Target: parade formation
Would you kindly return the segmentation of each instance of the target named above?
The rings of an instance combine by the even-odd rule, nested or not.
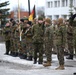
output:
[[[35,0],[34,5],[32,12],[30,9],[32,7],[30,6],[30,0],[27,0],[28,1],[28,10],[26,12],[25,9],[27,7],[26,4],[25,4],[25,8],[24,7],[22,8],[23,4],[21,5],[21,3],[19,2],[19,0],[17,0],[17,4],[18,5],[16,9],[14,9],[12,11],[9,11],[10,10],[10,8],[6,8],[6,6],[8,6],[10,3],[9,3],[10,0],[8,1],[3,2],[2,3],[0,2],[0,44],[2,45],[0,46],[1,54],[1,58],[0,58],[1,71],[3,69],[3,73],[4,73],[4,68],[6,69],[5,67],[8,67],[8,69],[7,70],[5,70],[5,72],[8,71],[10,68],[11,67],[11,64],[9,66],[7,65],[8,61],[11,63],[17,62],[19,67],[19,65],[22,70],[27,70],[28,67],[28,70],[30,69],[31,70],[35,69],[35,70],[38,70],[36,71],[37,74],[37,71],[39,72],[41,72],[42,75],[42,71],[45,73],[46,72],[47,74],[50,74],[51,73],[52,74],[53,71],[52,70],[50,66],[52,66],[54,68],[56,66],[56,68],[54,69],[54,71],[56,74],[57,75],[57,72],[59,73],[59,71],[56,71],[56,70],[60,70],[60,75],[63,69],[63,74],[67,73],[66,74],[69,74],[69,73],[74,72],[73,74],[76,75],[76,72],[74,72],[75,68],[76,68],[76,64],[74,64],[76,60],[76,0],[46,0],[42,2],[41,4],[45,2],[45,7],[38,7],[39,4],[40,4],[40,1],[39,4],[38,3],[37,1],[39,1],[39,0]],[[30,66],[30,64],[25,64],[29,62],[30,63],[33,64]],[[51,69],[51,71],[48,73],[48,69]],[[38,66],[38,68],[32,66],[35,65],[35,66]],[[11,4],[15,5],[13,3],[13,1],[11,0],[12,2]],[[17,56],[19,60],[18,61],[16,59]],[[33,4],[33,0],[32,0],[31,4]],[[52,61],[55,60],[55,63]],[[20,70],[17,67],[18,71]],[[72,70],[68,73],[69,70]],[[25,3],[27,3],[25,0]],[[12,58],[15,58],[12,60]],[[11,60],[8,60],[8,59],[11,59]],[[24,67],[21,67],[23,65]],[[65,68],[68,67],[68,69]],[[5,8],[3,9],[4,6]],[[35,10],[35,8],[37,9]],[[54,58],[53,56],[55,56]],[[13,61],[15,59],[15,61]],[[16,67],[14,64],[12,66],[14,65]],[[20,66],[20,64],[22,65]],[[71,67],[73,67],[73,69]],[[45,70],[43,71],[43,69]],[[64,71],[65,69],[66,71]]]
[[[7,55],[16,56],[14,57],[18,56],[22,59],[29,60],[29,61],[33,61],[33,64],[36,64],[38,61],[38,64],[42,64],[44,67],[51,66],[52,66],[52,57],[53,51],[56,52],[59,63],[59,66],[55,69],[58,70],[64,70],[65,68],[64,64],[67,62],[64,63],[64,56],[66,52],[68,53],[68,57],[65,59],[69,59],[73,60],[74,55],[76,52],[76,28],[73,21],[71,24],[70,20],[72,20],[72,18],[69,20],[65,20],[62,18],[56,19],[58,20],[53,20],[53,21],[49,18],[45,18],[41,16],[38,16],[40,17],[34,19],[33,21],[29,21],[28,17],[24,16],[21,20],[20,18],[20,22],[18,21],[16,21],[12,18],[8,21],[3,29],[3,31],[2,31],[5,38],[6,50],[5,54]],[[44,53],[47,59],[46,62],[44,61],[43,60],[43,55]]]

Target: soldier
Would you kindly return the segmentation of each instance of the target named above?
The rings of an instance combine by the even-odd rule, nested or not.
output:
[[[38,63],[40,64],[42,64],[43,60],[43,39],[44,31],[43,18],[42,17],[38,17],[38,24],[33,25],[32,29],[32,33],[33,37],[32,36],[33,41],[34,51],[34,64],[36,64],[37,62],[37,53],[39,53],[39,59]]]
[[[47,66],[51,66],[51,61],[52,59],[51,54],[52,56],[52,51],[53,39],[53,29],[52,24],[50,18],[46,18],[45,21],[45,26],[44,39],[45,48],[45,52],[47,59],[47,63],[46,63],[42,65],[46,67]]]
[[[28,59],[27,57],[28,60],[32,60],[33,55],[33,51],[32,40],[32,35],[31,31],[32,23],[30,20],[27,24],[27,29],[25,33],[26,45],[27,55]]]
[[[64,49],[66,40],[64,39],[66,38],[65,35],[66,31],[66,27],[63,23],[63,19],[61,18],[59,18],[58,21],[58,29],[56,30],[57,42],[56,40],[57,51],[57,55],[59,62],[59,67],[56,68],[56,70],[63,70],[64,68]]]
[[[74,53],[73,48],[73,27],[70,25],[68,25],[67,34],[67,42],[68,44],[69,56],[65,58],[67,59],[72,59],[73,61],[73,51]]]
[[[15,27],[16,21],[15,23],[14,19],[10,19],[11,31],[11,40],[10,38],[11,44],[11,50],[10,55],[16,56],[15,55],[15,45],[14,47],[15,43],[14,45],[15,41],[15,36],[14,38],[15,31]]]
[[[25,33],[27,29],[27,25],[28,21],[29,21],[27,17],[24,17],[23,19],[24,21],[22,25],[21,26],[22,34],[21,32],[22,36],[21,34],[22,38],[21,43],[20,42],[21,46],[20,51],[19,50],[20,54],[20,58],[27,59],[27,53],[26,46],[26,42]]]
[[[10,50],[10,39],[11,35],[10,24],[8,23],[6,23],[6,26],[5,26],[3,31],[5,38],[6,49],[6,53],[4,53],[8,55]]]
[[[57,53],[56,41],[57,38],[55,32],[56,34],[57,27],[58,29],[57,24],[57,20],[53,20],[53,34],[54,32],[53,37],[53,53]]]
[[[73,33],[74,43],[75,55],[76,57],[76,21],[75,19],[74,24],[75,24],[73,30],[74,30]]]

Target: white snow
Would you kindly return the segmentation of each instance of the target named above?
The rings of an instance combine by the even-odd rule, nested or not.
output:
[[[16,72],[20,74],[23,73],[25,73],[25,75],[73,75],[74,72],[76,72],[76,58],[73,59],[75,60],[67,60],[65,55],[64,59],[65,57],[65,70],[55,70],[56,66],[57,68],[59,64],[58,63],[57,55],[54,55],[53,53],[52,58],[52,66],[48,67],[44,67],[43,65],[39,65],[37,62],[37,64],[33,64],[33,61],[29,61],[22,59],[21,59],[18,57],[13,57],[9,55],[4,55],[5,51],[5,44],[4,43],[0,44],[0,60],[8,61],[11,62],[21,64],[30,66],[30,65],[34,68],[30,70],[24,70],[18,71],[20,70],[16,71],[14,69],[10,69],[9,74],[11,71],[12,70],[14,74]],[[45,58],[44,59],[45,61]]]

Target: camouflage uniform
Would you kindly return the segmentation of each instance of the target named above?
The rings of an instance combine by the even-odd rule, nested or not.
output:
[[[51,54],[52,54],[52,45],[53,45],[53,28],[52,25],[49,22],[52,21],[48,18],[44,21],[48,23],[45,28],[45,32],[44,32],[44,44],[45,44],[45,53],[47,58],[47,62],[50,62],[51,63],[52,57],[51,57]],[[50,21],[48,22],[48,21]]]
[[[53,28],[54,33],[53,31],[54,35],[53,33],[53,53],[57,53],[56,42],[57,39],[55,38],[57,37],[55,33],[56,33],[57,27],[57,25],[54,25]]]
[[[73,27],[69,25],[67,31],[67,40],[68,44],[69,56],[68,55],[67,59],[73,59]]]
[[[15,29],[14,36],[14,44],[15,52],[15,56],[18,56],[19,52],[19,46],[20,48],[19,42],[20,38],[19,37],[19,32],[18,25],[15,25]]]
[[[39,53],[39,64],[42,64],[43,60],[43,37],[44,33],[43,35],[44,31],[43,26],[44,28],[43,24],[39,24],[39,23],[35,25],[33,25],[32,30],[33,39],[32,37],[33,41],[34,51],[34,64],[38,63],[37,62],[37,56],[38,58],[37,53]],[[38,20],[42,20],[42,18],[38,18]]]
[[[11,35],[10,26],[5,26],[3,31],[5,38],[6,49],[6,53],[4,54],[9,54],[10,48],[10,39]]]
[[[25,34],[26,38],[26,48],[27,52],[28,60],[32,60],[33,54],[33,49],[32,42],[32,38],[31,27],[28,27]]]
[[[44,32],[44,37],[45,41],[44,39],[45,45],[45,53],[47,58],[47,62],[50,62],[51,64],[52,56],[51,58],[52,51],[53,39],[53,31],[52,26],[48,25],[50,26],[46,26],[45,33]]]
[[[59,62],[59,67],[55,69],[60,69],[60,70],[64,69],[64,50],[66,39],[65,35],[66,31],[66,26],[63,24],[62,23],[61,18],[59,19],[60,23],[58,24],[58,28],[56,32],[57,40],[56,41],[57,51],[57,55]]]
[[[22,30],[22,39],[21,44],[21,48],[20,52],[22,56],[22,58],[26,59],[27,58],[27,54],[26,45],[26,40],[25,36],[26,28],[27,30],[26,24],[24,24],[21,26]]]
[[[11,43],[11,54],[10,52],[11,55],[15,55],[15,43],[14,45],[15,41],[15,36],[14,38],[15,30],[15,26],[11,26],[11,41],[10,39]]]
[[[74,44],[75,54],[76,56],[76,27],[74,27],[73,35],[74,39]]]

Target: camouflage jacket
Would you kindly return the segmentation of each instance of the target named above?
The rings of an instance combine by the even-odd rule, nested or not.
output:
[[[31,27],[27,28],[27,29],[25,33],[25,36],[26,42],[32,42],[32,36]]]
[[[35,24],[37,25],[33,25],[32,29],[32,33],[33,37],[32,36],[33,42],[34,43],[43,43],[44,30],[43,25],[44,24]]]
[[[49,25],[45,27],[44,38],[44,42],[53,44],[53,27]]]
[[[57,39],[56,38],[57,42],[56,40],[56,45],[61,45],[65,46],[66,40],[66,26],[64,25],[60,25],[56,31],[56,35]]]
[[[5,26],[3,32],[5,37],[5,41],[6,41],[10,40],[11,36],[11,30],[10,26],[6,26],[6,28]]]

